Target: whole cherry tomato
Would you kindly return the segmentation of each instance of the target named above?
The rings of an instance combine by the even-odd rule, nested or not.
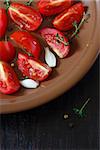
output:
[[[53,20],[53,23],[54,27],[58,29],[59,30],[64,31],[69,30],[73,28],[73,23],[75,22],[79,23],[81,20],[83,16],[84,11],[84,7],[82,3],[80,2],[75,4],[74,5],[60,14]]]
[[[20,53],[18,54],[18,58],[17,62],[18,68],[22,73],[24,75],[29,77],[30,78],[34,80],[42,81],[46,79],[48,77],[52,70],[49,66],[41,62],[34,59],[32,58],[34,57],[29,57],[29,56],[25,54]]]
[[[17,3],[11,3],[10,8],[9,6],[8,12],[13,21],[21,28],[26,30],[29,31],[33,31],[37,29],[40,25],[42,21],[42,18],[39,12],[32,8],[23,4]]]
[[[15,51],[16,53],[14,46],[10,43],[12,42],[6,41],[0,41],[0,60],[2,61],[9,62],[13,60],[15,56]]]
[[[65,10],[66,9],[67,9],[72,5],[72,1],[74,0],[40,0],[38,3],[38,8],[41,14],[43,14],[47,16],[54,15],[59,13]]]
[[[56,29],[50,28],[45,28],[39,31],[39,32],[44,39],[45,39],[47,43],[57,55],[61,58],[63,58],[67,56],[69,52],[70,48],[68,41],[68,40],[64,35],[64,34]]]
[[[15,72],[14,71],[9,64],[5,63],[7,62],[0,61],[0,92],[6,94],[11,94],[16,92],[20,88],[20,84]]]
[[[23,49],[23,48],[28,52],[32,54],[35,58],[39,58],[41,50],[41,47],[37,39],[35,38],[37,37],[35,37],[29,33],[24,31],[16,31],[12,34],[11,34],[10,38],[18,45]]]
[[[0,38],[4,36],[7,28],[7,23],[8,23],[7,19],[6,10],[4,8],[0,8]]]

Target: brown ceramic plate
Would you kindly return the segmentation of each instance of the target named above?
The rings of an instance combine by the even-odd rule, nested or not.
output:
[[[99,37],[98,37],[100,29],[98,25],[100,17],[99,14],[99,0],[98,1],[92,0],[87,0],[83,2],[88,6],[88,10],[91,15],[91,16],[88,23],[84,24],[79,35],[80,38],[74,40],[71,48],[71,52],[69,56],[65,59],[60,60],[58,66],[54,70],[50,78],[46,81],[41,83],[40,87],[34,90],[34,89],[31,90],[22,88],[21,90],[16,93],[12,95],[6,95],[0,94],[0,113],[7,113],[16,112],[36,107],[42,104],[46,103],[60,95],[69,89],[83,77],[92,65],[95,60],[98,53],[99,45]]]

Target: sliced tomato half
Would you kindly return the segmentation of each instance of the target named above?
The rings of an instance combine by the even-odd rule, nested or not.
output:
[[[4,8],[0,8],[0,38],[2,38],[5,34],[7,27],[8,21],[6,11]]]
[[[7,62],[0,61],[0,92],[6,94],[10,94],[14,93],[19,90],[20,86],[20,84],[16,74],[9,64],[5,63]]]
[[[11,42],[7,41],[0,41],[0,60],[7,62],[9,62],[13,60],[14,59],[16,50],[15,49]]]
[[[83,16],[84,11],[84,7],[82,3],[80,2],[75,4],[74,5],[60,14],[53,20],[53,23],[54,27],[58,29],[59,30],[64,31],[69,30],[73,28],[73,23],[75,22],[79,23],[81,20]]]
[[[41,50],[41,47],[39,42],[36,37],[35,37],[28,32],[24,31],[17,30],[19,31],[15,31],[12,35],[11,33],[10,37],[20,48],[24,49],[28,52],[32,54],[35,58],[39,58]]]
[[[42,21],[42,18],[40,13],[31,7],[27,6],[23,4],[17,3],[11,3],[10,8],[9,6],[8,12],[13,21],[21,28],[26,30],[29,31],[33,31],[37,29],[40,25]]]
[[[41,81],[45,80],[50,74],[52,70],[49,66],[41,62],[34,59],[32,58],[34,57],[30,57],[22,53],[20,53],[18,54],[18,58],[17,62],[18,68],[22,73],[24,76],[28,76],[30,78],[34,80]]]
[[[66,9],[67,9],[72,5],[73,1],[74,0],[40,0],[38,3],[38,8],[41,14],[48,16],[57,14],[65,10]]]
[[[70,46],[69,45],[68,40],[64,35],[64,34],[56,29],[52,28],[45,28],[39,31],[39,32],[44,39],[45,39],[47,43],[57,55],[61,58],[63,58],[67,56],[70,50]]]

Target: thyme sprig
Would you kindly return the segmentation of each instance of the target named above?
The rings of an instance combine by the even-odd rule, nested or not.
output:
[[[84,109],[90,100],[90,98],[87,99],[87,100],[80,109],[76,108],[73,108],[74,113],[80,117],[83,118],[85,116],[85,112]]]
[[[90,18],[90,14],[88,12],[86,15],[85,13],[80,23],[79,22],[79,26],[76,21],[73,23],[73,27],[75,27],[75,30],[71,36],[70,39],[71,40],[75,37],[77,37],[80,30],[80,29],[85,22],[87,23],[89,18]]]
[[[27,6],[31,6],[31,5],[34,0],[30,0],[27,2],[26,3]]]
[[[80,23],[79,24],[75,21],[74,23],[73,21],[73,26],[75,29],[75,30],[69,38],[69,42],[65,42],[63,37],[61,37],[57,32],[56,36],[57,42],[62,43],[66,46],[68,46],[72,41],[74,37],[79,37],[78,34],[82,26],[86,21],[86,24],[89,18],[90,18],[90,14],[88,12],[86,15],[85,13]]]
[[[57,32],[56,36],[57,42],[62,43],[66,46],[70,45],[69,44],[69,42],[65,42],[63,37],[61,37]]]

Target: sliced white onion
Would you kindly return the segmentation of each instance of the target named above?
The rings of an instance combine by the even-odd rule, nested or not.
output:
[[[23,87],[27,88],[31,88],[29,89],[34,88],[34,89],[37,88],[39,86],[39,82],[35,81],[31,79],[23,79],[25,80],[21,80],[20,83]]]
[[[47,46],[45,49],[45,60],[49,67],[56,67],[56,65],[57,61],[55,56],[50,50]]]

